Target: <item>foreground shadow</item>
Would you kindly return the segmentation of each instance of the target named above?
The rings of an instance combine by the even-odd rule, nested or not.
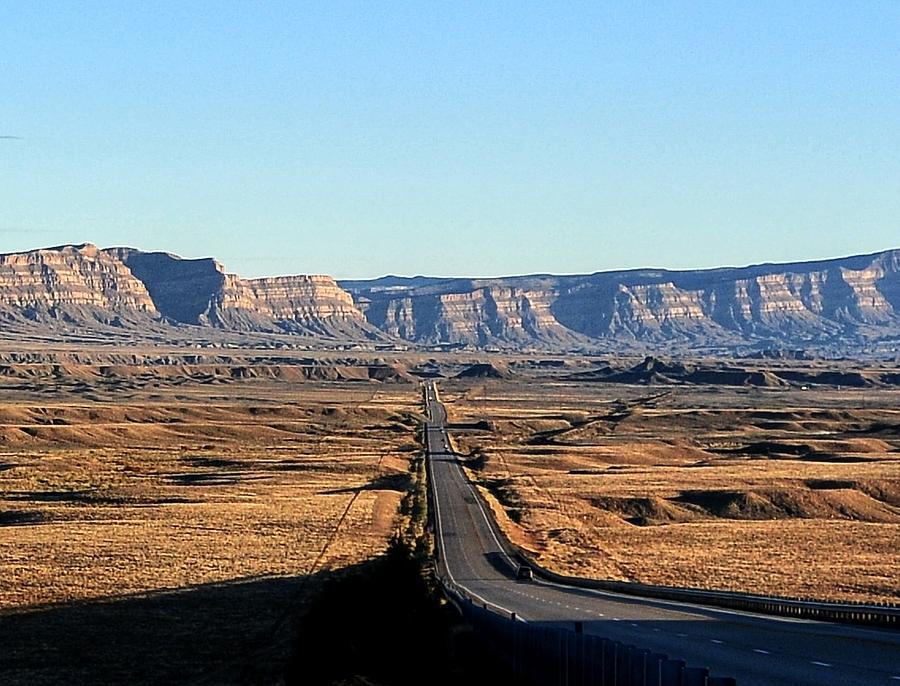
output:
[[[319,578],[290,577],[251,579],[92,601],[83,601],[0,614],[0,684],[11,686],[41,684],[172,684],[195,683],[237,684],[270,683],[279,675],[278,656],[287,654],[293,614],[302,610],[304,596],[322,584]]]
[[[439,686],[464,683],[469,685],[488,686],[511,683],[511,676],[498,656],[488,650],[483,636],[476,635],[470,626],[463,624],[455,609],[441,602],[431,579],[405,545],[396,541],[384,556],[367,566],[363,573],[352,574],[328,583],[316,597],[300,625],[286,673],[288,686],[373,683],[395,686],[418,686],[425,683]]]
[[[296,685],[376,683],[385,686],[427,683],[435,685],[464,683],[475,686],[510,682],[499,661],[446,604],[442,604],[422,569],[404,546],[394,546],[382,558],[306,577],[270,577],[194,586],[175,590],[42,607],[0,613],[0,684],[6,686],[65,685],[278,684]]]

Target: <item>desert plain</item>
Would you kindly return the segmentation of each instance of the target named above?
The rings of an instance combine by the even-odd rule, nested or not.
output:
[[[898,602],[900,582],[900,389],[888,382],[895,365],[859,369],[854,364],[745,362],[745,373],[727,375],[717,360],[674,371],[649,360],[602,361],[581,356],[442,354],[351,355],[236,351],[209,353],[127,349],[63,350],[0,356],[0,683],[20,684],[87,683],[279,683],[292,621],[325,580],[381,554],[404,523],[403,501],[412,488],[414,459],[420,456],[421,380],[435,377],[450,414],[452,435],[472,479],[481,487],[509,536],[554,571],[593,577],[818,599]]]
[[[323,579],[382,553],[399,525],[400,502],[408,489],[410,461],[417,453],[418,398],[414,385],[257,379],[227,367],[105,365],[103,373],[91,365],[53,362],[46,366],[6,366],[0,389],[0,682],[5,683],[219,683],[278,682],[290,623]]]
[[[741,385],[600,383],[533,372],[517,375],[497,373],[442,383],[443,396],[456,427],[457,447],[468,459],[469,473],[490,500],[508,534],[546,566],[561,573],[645,583],[815,599],[897,603],[900,590],[900,391],[883,387],[842,388],[834,385],[754,386]]]

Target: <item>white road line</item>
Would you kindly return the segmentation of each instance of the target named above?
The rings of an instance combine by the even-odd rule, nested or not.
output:
[[[517,565],[512,559],[501,544],[482,504],[481,499],[470,480],[464,474],[454,454],[454,463],[459,472],[460,476],[468,487],[472,494],[476,505],[484,520],[490,534],[497,548],[510,565],[512,569],[516,569]]]
[[[769,651],[761,649],[755,649],[752,651],[759,654],[768,655],[771,653]]]
[[[817,661],[811,661],[811,664],[824,667],[831,667],[832,665],[828,663]]]
[[[718,645],[724,644],[722,640],[714,639],[710,639],[710,642]]]
[[[438,540],[440,544],[442,559],[450,581],[455,585],[463,589],[472,596],[485,604],[496,608],[508,614],[512,615],[513,611],[500,605],[489,601],[472,591],[468,588],[456,582],[453,576],[446,558],[446,553],[441,528],[440,500],[437,486],[433,486],[435,507],[436,521],[438,532]],[[431,476],[432,484],[436,483],[434,479],[434,467],[433,458],[429,455],[428,461],[429,471]]]

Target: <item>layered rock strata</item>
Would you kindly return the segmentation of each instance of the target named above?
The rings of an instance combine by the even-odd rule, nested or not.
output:
[[[83,319],[107,323],[148,320],[159,316],[153,301],[145,286],[120,260],[90,244],[36,250],[31,252],[0,255],[0,315],[7,320],[17,320],[76,322]]]
[[[660,344],[670,343],[692,347],[730,348],[771,342],[782,345],[859,345],[900,334],[900,250],[820,262],[690,271],[641,270],[558,277],[544,276],[473,280],[388,277],[380,280],[343,282],[371,323],[391,335],[419,343],[451,343],[474,346],[591,348],[591,342]]]
[[[164,316],[179,323],[211,326],[228,330],[323,335],[377,336],[377,332],[355,306],[349,293],[340,288],[331,276],[306,275],[253,279],[245,279],[226,272],[222,264],[213,259],[184,259],[168,253],[145,253],[128,248],[115,248],[108,251],[120,258],[146,286],[158,309]]]
[[[669,350],[740,352],[781,348],[827,350],[834,353],[900,349],[900,250],[815,262],[690,271],[634,270],[575,276],[529,276],[488,279],[386,278],[368,281],[336,282],[332,277],[313,275],[247,279],[229,273],[214,258],[186,259],[166,253],[147,253],[129,248],[101,249],[86,243],[0,256],[0,333],[12,335],[18,330],[50,341],[59,332],[93,331],[94,340],[129,330],[160,341],[177,339],[184,326],[193,332],[227,332],[237,340],[249,333],[295,335],[343,341],[375,340],[461,346],[486,349],[591,351],[664,346]]]

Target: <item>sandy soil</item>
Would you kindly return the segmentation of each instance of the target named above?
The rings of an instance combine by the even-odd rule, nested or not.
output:
[[[893,390],[765,389],[578,384],[519,378],[442,383],[460,449],[473,457],[470,472],[509,515],[505,527],[544,563],[560,571],[598,577],[704,588],[732,589],[800,597],[897,602],[900,598],[900,409],[900,394]],[[490,423],[478,429],[480,419]]]
[[[398,506],[407,487],[409,461],[417,452],[414,412],[419,412],[417,387],[410,384],[391,386],[373,383],[289,383],[250,378],[221,388],[194,383],[122,393],[93,389],[111,396],[89,401],[79,389],[35,392],[10,385],[0,397],[0,580],[0,683],[172,683],[174,674],[192,674],[211,683],[246,683],[240,671],[249,663],[258,668],[286,618],[324,577],[381,553],[398,526]],[[137,678],[135,660],[154,663]],[[73,639],[72,631],[89,639],[90,649]],[[240,668],[226,669],[237,656]]]

